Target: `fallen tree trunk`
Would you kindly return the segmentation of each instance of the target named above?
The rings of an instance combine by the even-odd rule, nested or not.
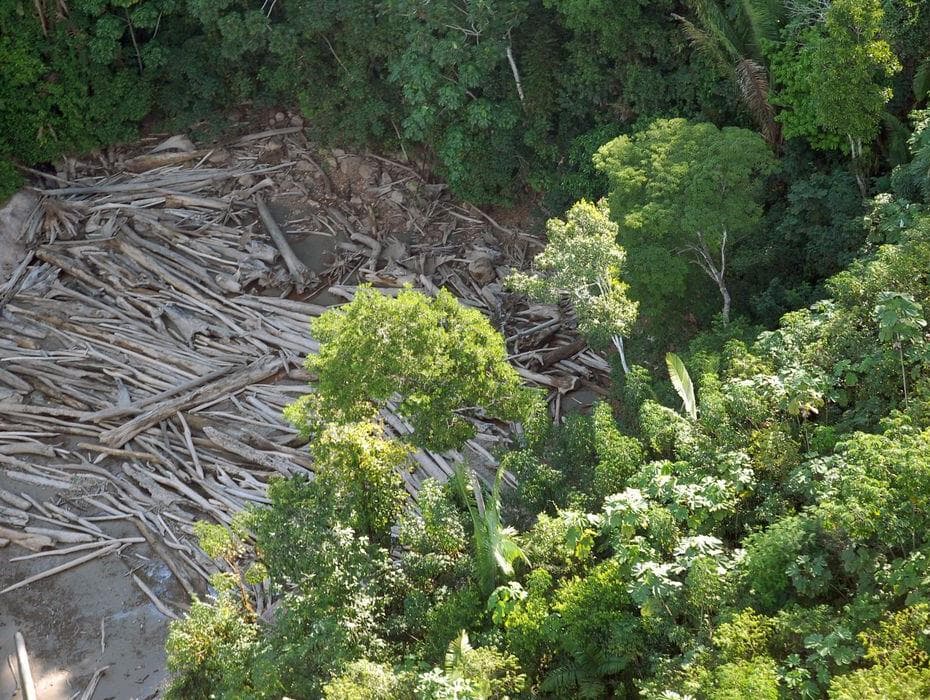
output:
[[[275,374],[281,367],[281,360],[276,357],[265,357],[257,360],[239,371],[220,380],[196,389],[176,398],[163,401],[154,405],[143,413],[122,426],[103,432],[100,437],[101,442],[109,446],[119,448],[141,432],[182,410],[234,393],[252,384],[257,383]]]

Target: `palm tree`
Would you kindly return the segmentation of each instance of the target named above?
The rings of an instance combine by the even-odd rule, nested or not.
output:
[[[723,73],[734,80],[742,100],[756,122],[765,140],[775,149],[781,142],[781,129],[775,118],[775,110],[769,100],[769,73],[764,60],[764,45],[766,41],[777,41],[786,12],[784,0],[740,0],[735,4],[739,12],[732,19],[728,17],[723,3],[719,0],[688,0],[695,17],[693,21],[677,14],[673,15],[682,25],[690,41],[719,67]]]
[[[513,564],[518,560],[526,561],[526,557],[516,541],[516,529],[502,524],[500,488],[504,472],[503,467],[498,471],[490,498],[486,501],[481,488],[472,472],[460,466],[455,472],[454,479],[461,495],[468,508],[472,521],[477,573],[480,584],[485,595],[490,595],[497,585],[500,574],[510,578],[514,573]],[[468,494],[469,485],[474,498]]]

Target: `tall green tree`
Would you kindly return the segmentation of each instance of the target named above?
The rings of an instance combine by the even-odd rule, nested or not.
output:
[[[621,136],[604,145],[593,158],[597,168],[608,175],[612,187],[609,199],[611,216],[619,225],[620,240],[627,252],[631,290],[646,314],[657,319],[682,313],[684,301],[700,294],[699,284],[689,273],[692,266],[712,280],[722,299],[721,314],[728,322],[732,304],[726,278],[728,257],[733,249],[749,237],[760,222],[762,214],[760,199],[766,177],[777,165],[763,138],[749,130],[732,127],[720,129],[709,123],[693,123],[683,119],[661,119],[632,136]]]
[[[520,377],[507,361],[507,352],[502,338],[479,311],[464,307],[444,289],[434,298],[406,288],[393,299],[367,287],[360,287],[352,303],[326,312],[312,323],[312,333],[320,344],[318,354],[307,355],[306,368],[316,376],[315,391],[292,404],[286,412],[293,423],[315,434],[328,424],[369,420],[395,396],[399,396],[399,411],[415,427],[411,441],[418,446],[439,450],[458,448],[476,432],[466,415],[479,409],[499,419],[519,421],[530,414],[535,395],[522,386]]]
[[[414,141],[431,143],[438,155],[444,175],[456,190],[473,199],[486,200],[498,198],[518,172],[519,132],[525,95],[517,54],[514,49],[513,32],[526,17],[530,5],[524,0],[485,1],[420,0],[385,0],[384,13],[398,23],[404,44],[390,61],[390,79],[400,88],[406,108],[402,126],[404,135]]]
[[[886,104],[893,94],[888,80],[901,68],[883,34],[883,7],[880,0],[835,0],[822,12],[797,14],[785,33],[785,44],[772,55],[773,72],[777,86],[773,100],[784,109],[779,115],[786,136],[804,136],[816,148],[846,150],[856,160],[861,159],[863,148],[875,139],[879,132]],[[860,174],[860,186],[864,191],[864,180]]]
[[[627,297],[628,285],[619,278],[626,254],[617,242],[618,228],[609,218],[605,202],[598,206],[586,201],[579,201],[568,211],[565,220],[551,219],[547,222],[548,243],[544,251],[535,258],[534,265],[540,272],[532,274],[517,272],[508,277],[508,285],[542,302],[553,303],[565,297],[575,310],[580,331],[595,345],[613,343],[620,355],[625,373],[629,371],[624,352],[623,337],[629,330],[636,318],[637,304]]]

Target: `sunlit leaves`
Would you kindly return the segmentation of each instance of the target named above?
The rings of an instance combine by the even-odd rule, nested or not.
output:
[[[515,370],[507,362],[504,341],[479,312],[462,306],[445,290],[433,298],[408,289],[391,298],[363,286],[349,305],[329,311],[313,322],[312,333],[320,343],[319,355],[309,355],[305,365],[316,377],[314,394],[295,405],[288,416],[293,422],[316,431],[327,422],[368,420],[394,396],[399,396],[399,411],[414,426],[413,444],[442,450],[459,447],[476,432],[466,416],[479,410],[502,420],[521,420],[529,414],[534,400],[532,392],[523,388]]]
[[[605,205],[598,206],[586,201],[579,201],[567,213],[565,219],[550,219],[547,224],[548,243],[544,251],[536,257],[534,264],[540,273],[530,274],[515,272],[508,280],[509,286],[538,300],[553,303],[563,298],[568,300],[577,315],[579,328],[591,342],[601,346],[608,344],[613,336],[622,336],[628,332],[636,317],[638,304],[627,297],[627,284],[620,279],[626,253],[617,243],[617,227],[608,217]]]

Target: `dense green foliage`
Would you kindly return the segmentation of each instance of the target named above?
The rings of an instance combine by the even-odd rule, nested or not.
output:
[[[881,38],[883,11],[881,0],[833,0],[824,12],[823,20],[815,23],[809,15],[797,15],[786,30],[787,40],[773,56],[774,76],[779,87],[777,103],[786,109],[779,115],[786,136],[804,136],[817,148],[842,148],[857,156],[862,144],[869,144],[878,134],[886,103],[893,95],[888,79],[901,68],[887,41]]]
[[[9,0],[0,9],[0,181],[4,193],[15,187],[8,159],[29,166],[129,138],[150,116],[181,126],[241,103],[295,105],[303,111],[314,135],[327,141],[395,147],[423,146],[457,194],[480,201],[510,200],[527,185],[559,202],[603,195],[604,181],[590,166],[590,155],[604,142],[656,118],[677,117],[757,128],[774,146],[781,142],[776,118],[788,136],[803,137],[818,147],[867,148],[887,120],[903,122],[908,111],[926,96],[930,73],[927,8],[911,0],[841,0],[823,12],[824,3],[717,0],[602,1],[506,0],[455,2],[448,0],[316,0],[258,5],[242,0],[75,0],[68,2]],[[856,167],[869,172],[884,164],[860,162]]]
[[[554,426],[538,414],[526,414],[523,442],[501,457],[520,485],[505,494],[499,478],[488,491],[464,471],[454,484],[423,483],[417,508],[397,510],[401,482],[385,476],[404,459],[405,450],[378,436],[375,426],[333,426],[315,434],[312,450],[320,464],[320,478],[275,482],[271,505],[248,514],[255,544],[248,548],[284,598],[270,627],[256,621],[232,579],[171,629],[169,652],[176,697],[206,697],[207,687],[221,697],[431,698],[582,697],[703,698],[921,698],[930,686],[930,558],[930,341],[925,310],[930,308],[930,215],[917,208],[906,226],[883,231],[882,222],[906,204],[885,197],[872,213],[874,245],[826,284],[830,297],[785,316],[778,327],[746,342],[709,332],[695,340],[687,353],[668,356],[668,373],[632,368],[621,383],[622,425],[607,402]],[[359,328],[419,328],[417,313],[397,319],[392,304],[381,301],[358,320]],[[211,549],[226,561],[241,555],[239,534],[227,543],[202,527]],[[384,340],[385,351],[402,352],[406,335],[397,331]],[[350,310],[328,314],[321,328],[355,319]],[[476,322],[460,340],[466,346],[486,332]],[[356,360],[348,354],[324,361],[351,367]],[[317,393],[339,392],[342,385],[320,382]],[[374,299],[361,296],[359,310]],[[674,410],[676,392],[685,405]]]
[[[700,62],[692,56],[669,13],[680,8],[675,1],[608,3],[501,0],[492,2],[320,0],[292,3],[209,2],[190,0],[75,0],[68,2],[9,0],[0,9],[0,157],[29,165],[131,137],[149,113],[182,124],[244,100],[300,105],[317,136],[346,143],[423,144],[434,154],[444,176],[461,195],[492,201],[515,194],[515,178],[548,189],[564,171],[563,154],[571,151],[573,164],[586,163],[593,147],[642,115],[722,113],[727,106]],[[591,172],[570,186],[570,194],[587,192]]]
[[[715,288],[723,298],[723,318],[729,320],[731,301],[726,279],[727,259],[757,228],[762,218],[761,196],[766,177],[776,165],[763,139],[752,131],[734,127],[717,128],[709,123],[690,123],[683,119],[658,120],[633,136],[621,136],[605,144],[594,156],[595,166],[609,177],[611,188],[609,199],[611,215],[621,226],[620,238],[629,254],[629,271],[633,296],[641,302],[644,316],[663,323],[675,323],[675,311],[701,314],[706,287]]]
[[[504,342],[480,313],[462,306],[444,289],[433,299],[406,288],[392,299],[370,288],[361,287],[352,303],[337,312],[325,314],[312,322],[312,332],[320,343],[319,354],[307,356],[306,368],[316,376],[316,391],[289,407],[287,417],[311,435],[329,424],[372,419],[391,398],[398,397],[399,409],[415,428],[411,439],[416,445],[440,450],[458,447],[476,431],[467,418],[468,411],[482,410],[501,420],[519,420],[532,410],[533,396],[522,386],[517,372],[507,363]]]

